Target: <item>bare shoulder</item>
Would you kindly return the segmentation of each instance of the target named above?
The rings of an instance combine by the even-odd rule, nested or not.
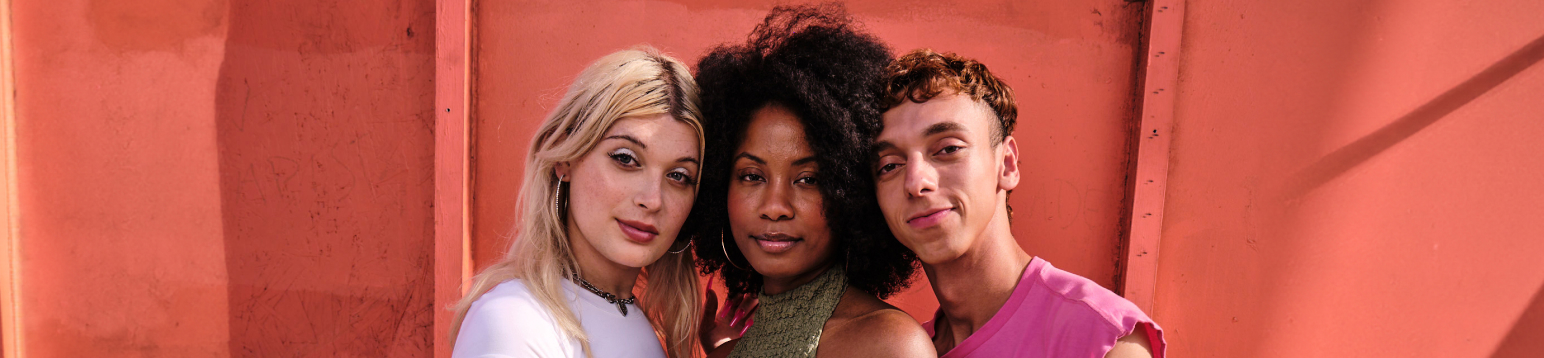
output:
[[[865,292],[849,288],[825,327],[817,353],[818,356],[837,357],[936,357],[936,352],[929,338],[919,324],[911,316]]]
[[[1107,358],[1153,358],[1151,344],[1145,332],[1139,330],[1129,335],[1120,338],[1105,356]]]

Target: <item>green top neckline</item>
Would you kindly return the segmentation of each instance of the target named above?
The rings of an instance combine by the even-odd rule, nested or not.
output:
[[[846,288],[848,280],[843,267],[833,266],[813,280],[792,290],[776,295],[758,294],[759,305],[753,316],[751,326],[730,353],[729,357],[814,357],[825,322],[829,319]]]

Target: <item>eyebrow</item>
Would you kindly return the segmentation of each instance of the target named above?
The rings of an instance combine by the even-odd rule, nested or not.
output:
[[[924,130],[923,135],[925,137],[931,136],[936,134],[954,131],[967,131],[961,124],[950,121],[933,124],[929,126]]]
[[[742,158],[750,160],[759,164],[765,165],[766,161],[754,155],[744,152],[742,152],[735,157],[735,162]]]
[[[949,121],[934,124],[927,127],[923,132],[923,137],[927,137],[942,133],[957,131],[963,132],[967,129],[962,125],[955,122]],[[878,141],[871,145],[870,150],[875,154],[891,150],[897,149],[897,146],[887,141]]]
[[[871,145],[871,153],[876,154],[891,150],[897,149],[897,146],[887,141],[880,141],[882,142],[877,142]]]
[[[809,156],[796,160],[791,164],[794,166],[798,166],[814,162],[817,159],[813,156]]]
[[[743,151],[734,158],[737,161],[742,158],[750,160],[758,164],[766,165],[766,161],[761,158]],[[796,160],[791,164],[794,166],[798,166],[817,161],[813,155]]]
[[[632,136],[623,134],[625,135],[612,135],[604,138],[601,140],[606,140],[615,139],[628,141],[638,146],[642,149],[647,149],[646,145]],[[676,163],[691,163],[700,165],[700,161],[696,158],[688,156],[676,159]]]
[[[624,135],[614,135],[608,136],[602,139],[603,140],[617,139],[626,141],[631,142],[636,145],[643,149],[647,149],[647,146],[632,136],[623,134]]]

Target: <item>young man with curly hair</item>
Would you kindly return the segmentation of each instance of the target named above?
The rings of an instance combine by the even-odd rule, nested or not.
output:
[[[886,221],[896,238],[918,256],[941,306],[931,321],[923,324],[942,357],[1164,357],[1162,330],[1132,303],[1085,278],[1057,269],[1042,259],[1030,256],[1018,245],[1010,230],[1011,210],[1006,200],[1020,180],[1019,155],[1013,132],[1018,112],[1010,88],[979,62],[950,53],[941,54],[923,48],[904,55],[886,67],[879,88],[881,119],[866,125],[872,135],[877,197]]]

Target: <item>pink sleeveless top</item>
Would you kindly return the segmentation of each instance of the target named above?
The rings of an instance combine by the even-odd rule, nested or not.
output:
[[[986,357],[1103,357],[1114,345],[1118,339],[1134,332],[1145,332],[1151,343],[1154,358],[1163,358],[1166,346],[1160,327],[1129,301],[1083,277],[1063,271],[1038,258],[1034,258],[1027,267],[1017,286],[1003,306],[984,326],[945,354],[941,358]],[[930,336],[934,335],[934,320],[922,324]]]

